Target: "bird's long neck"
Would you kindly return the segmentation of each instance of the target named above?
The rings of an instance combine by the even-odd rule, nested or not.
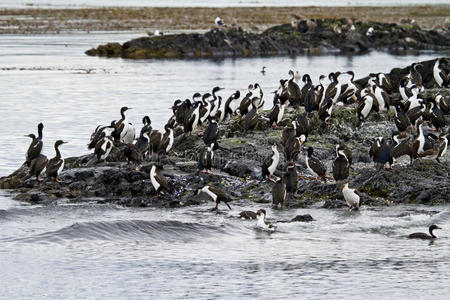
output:
[[[44,128],[40,127],[38,129],[38,138],[41,139],[43,138],[43,129]]]
[[[438,237],[433,234],[433,230],[435,229],[431,228],[429,230],[430,235],[434,238],[436,238]]]
[[[125,114],[123,110],[121,110],[121,119],[122,121],[125,120]]]
[[[55,145],[56,158],[59,158],[57,159],[61,158],[61,155],[59,149],[59,145]]]

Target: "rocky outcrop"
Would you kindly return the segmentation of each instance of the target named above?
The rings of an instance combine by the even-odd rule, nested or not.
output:
[[[373,49],[405,50],[410,49],[427,50],[450,49],[450,33],[448,29],[432,30],[423,30],[416,26],[368,22],[353,22],[348,19],[317,19],[300,21],[295,27],[288,23],[270,28],[260,34],[246,32],[239,28],[231,28],[215,29],[203,34],[198,33],[188,34],[179,34],[149,37],[143,37],[129,41],[121,45],[117,43],[106,44],[86,51],[87,55],[96,56],[119,57],[137,59],[162,58],[177,58],[188,57],[192,58],[209,57],[238,57],[284,55],[291,55],[305,53],[344,52],[363,52]]]
[[[65,159],[65,168],[60,175],[61,182],[45,181],[40,183],[27,176],[27,168],[23,166],[9,176],[0,178],[0,188],[12,190],[18,200],[34,203],[48,204],[60,201],[90,201],[114,203],[126,206],[142,206],[175,207],[204,203],[208,198],[204,193],[196,197],[192,191],[210,182],[222,187],[226,193],[236,200],[245,199],[259,203],[270,203],[272,183],[262,178],[261,165],[264,159],[271,154],[270,148],[273,143],[278,143],[280,154],[284,151],[280,144],[282,128],[271,128],[261,117],[255,131],[244,134],[237,119],[228,120],[220,125],[219,149],[215,152],[213,174],[203,174],[197,172],[197,155],[204,146],[201,136],[202,132],[198,132],[192,136],[184,134],[181,128],[176,128],[174,147],[168,157],[154,156],[141,164],[139,170],[128,169],[123,154],[123,147],[115,147],[108,158],[108,162],[92,164],[93,154]],[[316,156],[324,162],[327,167],[327,174],[331,174],[331,166],[336,144],[343,142],[353,151],[353,165],[350,171],[349,184],[352,188],[357,188],[361,194],[362,205],[374,206],[404,203],[417,203],[429,205],[450,203],[450,162],[447,155],[440,163],[434,160],[417,160],[410,166],[408,157],[395,162],[393,170],[375,170],[367,150],[376,136],[390,137],[393,130],[392,113],[383,113],[370,115],[368,121],[360,125],[354,107],[337,106],[332,112],[331,125],[324,127],[315,115],[310,120],[311,126],[309,135],[304,147],[312,146]],[[289,196],[285,207],[290,208],[313,207],[337,208],[346,206],[340,188],[340,184],[330,179],[325,182],[316,180],[309,174],[304,162],[305,152],[302,152],[297,162],[300,166],[298,170],[300,176],[297,193]],[[154,164],[164,165],[163,172],[174,190],[170,197],[157,197],[149,176],[150,167]],[[425,90],[425,94],[432,97],[438,93],[448,97],[450,90],[436,88]],[[299,112],[290,107],[280,125],[289,123]],[[282,176],[286,163],[282,154],[275,175]],[[423,62],[423,66],[428,66],[429,62]],[[390,97],[398,97],[395,93]]]

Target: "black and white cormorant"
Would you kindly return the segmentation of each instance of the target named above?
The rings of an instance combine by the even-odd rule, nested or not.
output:
[[[231,199],[224,191],[217,187],[213,185],[207,184],[209,185],[206,185],[202,188],[197,188],[194,194],[198,195],[202,192],[206,193],[206,194],[212,198],[212,199],[216,204],[216,206],[211,210],[217,210],[218,208],[219,203],[223,202],[227,205],[230,210],[231,210],[231,206],[227,203],[231,201]]]
[[[343,196],[346,202],[350,209],[354,208],[354,209],[358,210],[360,205],[360,197],[359,192],[355,189],[350,188],[348,187],[348,183],[344,183],[346,184],[342,185],[342,190]]]
[[[373,93],[378,103],[379,112],[380,111],[388,111],[390,106],[390,98],[387,92],[380,86],[376,84],[376,85],[373,86]]]
[[[37,137],[33,134],[26,135],[32,139],[26,154],[26,164],[29,168],[30,167],[31,161],[36,158],[40,155],[42,150],[43,144],[42,137],[43,139],[43,130],[44,126],[41,122],[38,125],[38,135]]]
[[[433,67],[433,76],[436,83],[439,87],[448,87],[449,83],[449,74],[445,74],[444,70],[441,69],[440,64],[441,59],[437,59]]]
[[[332,81],[328,86],[325,92],[325,99],[332,99],[334,105],[337,101],[338,100],[341,93],[341,88],[340,77],[341,73],[340,72],[330,73],[329,77]]]
[[[114,143],[111,134],[113,133],[114,129],[110,127],[108,127],[104,129],[105,136],[96,143],[94,150],[94,154],[97,158],[97,161],[102,161],[106,162],[106,159],[109,155],[114,145]]]
[[[208,128],[207,126],[203,134],[203,140],[206,146],[214,142],[217,142],[218,136],[218,126],[217,122],[215,118],[209,117],[208,119],[209,123]]]
[[[441,110],[445,115],[449,115],[450,113],[450,98],[445,98],[441,95],[436,95],[434,101],[435,99],[435,102]]]
[[[326,168],[322,162],[317,158],[312,156],[314,151],[312,147],[307,148],[307,154],[305,158],[305,160],[307,168],[311,174],[311,175],[316,176],[321,179],[325,181],[326,181]]]
[[[262,168],[262,175],[264,179],[267,176],[269,180],[272,180],[272,177],[278,165],[280,157],[276,144],[272,144],[272,152],[273,152],[271,156],[267,157],[263,163]]]
[[[144,125],[141,129],[141,131],[138,139],[134,145],[134,146],[140,157],[140,160],[146,158],[147,153],[149,146],[149,133],[150,133],[152,129],[150,125]]]
[[[228,116],[233,116],[235,115],[238,108],[239,108],[240,102],[239,97],[240,99],[240,93],[238,90],[230,96],[227,100],[225,104],[225,118]]]
[[[64,169],[64,160],[61,155],[59,148],[62,144],[68,143],[61,140],[57,140],[59,141],[56,141],[54,147],[56,154],[56,156],[49,160],[46,166],[46,174],[48,179],[52,178],[53,179],[57,181],[57,177],[60,172]]]
[[[323,101],[320,106],[318,112],[319,119],[323,122],[324,125],[329,125],[328,121],[331,116],[333,105],[333,101],[330,97],[329,99]]]
[[[133,125],[126,120],[125,112],[131,108],[125,106],[123,107],[122,107],[120,111],[121,115],[121,119],[116,123],[115,124],[115,130],[112,135],[116,141],[119,141],[125,144],[128,144],[133,143],[135,136],[135,129]]]
[[[292,137],[286,142],[284,150],[285,152],[285,157],[286,161],[291,161],[295,163],[301,150],[302,146],[305,142],[307,138],[303,135],[299,136],[301,137],[295,137],[297,136]]]
[[[168,182],[164,176],[161,171],[162,170],[162,166],[158,165],[153,165],[150,171],[150,176],[151,182],[158,196],[161,194],[169,195],[172,189]]]
[[[269,118],[269,125],[278,128],[278,123],[282,120],[285,110],[287,104],[285,103],[286,104],[277,103],[272,109],[268,116]]]
[[[225,26],[225,24],[222,19],[218,16],[218,18],[217,16],[214,22],[216,26],[221,26],[219,27],[224,26]]]
[[[168,124],[167,123],[164,127],[165,131],[161,139],[160,150],[164,155],[167,155],[172,148],[174,143],[174,131],[172,127]]]
[[[199,119],[198,123],[201,127],[203,124],[210,115],[212,107],[211,101],[214,100],[209,98],[213,96],[209,93],[205,93],[202,97],[202,101],[200,103],[202,104],[200,108],[199,115]]]
[[[279,204],[282,207],[284,207],[286,199],[287,192],[286,188],[286,184],[283,182],[282,178],[279,178],[275,183],[273,187],[272,188],[272,203],[273,207],[278,207]]]
[[[436,229],[443,229],[437,225],[434,224],[429,227],[429,231],[430,235],[420,232],[413,233],[409,235],[408,234],[408,238],[413,239],[419,239],[432,240],[437,238],[438,237],[434,235],[433,231]]]
[[[373,107],[374,101],[376,101],[372,95],[368,94],[367,94],[362,97],[362,101],[361,102],[358,106],[357,110],[358,118],[361,121],[363,121],[367,119]]]
[[[195,102],[192,107],[190,111],[186,114],[184,122],[184,132],[189,134],[192,135],[192,133],[197,127],[199,123],[200,113],[200,102]]]
[[[336,156],[334,162],[333,160],[332,168],[333,178],[337,181],[339,181],[347,179],[349,175],[349,170],[350,164],[348,159],[343,149],[341,150],[337,144],[336,149]]]
[[[265,209],[259,209],[257,212],[257,222],[256,226],[263,229],[271,231],[274,231],[275,229],[275,225],[272,224],[272,223],[265,220],[266,218],[266,213]]]
[[[214,142],[207,146],[199,153],[198,160],[198,168],[200,172],[210,174],[211,172],[213,161],[214,155],[214,151],[218,149],[218,143]]]
[[[242,116],[246,115],[249,111],[252,104],[253,91],[254,87],[251,83],[248,87],[248,91],[244,98],[241,101],[239,105],[239,112],[241,116]]]
[[[423,153],[425,151],[424,146],[425,148],[425,136],[423,130],[423,121],[420,120],[418,123],[418,133],[417,137],[413,140],[412,145],[412,146],[413,155],[416,157]]]

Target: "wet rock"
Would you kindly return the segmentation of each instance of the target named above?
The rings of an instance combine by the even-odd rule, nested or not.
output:
[[[294,217],[291,221],[292,222],[309,222],[314,221],[314,218],[309,214],[305,214],[303,215],[298,215]]]
[[[355,22],[355,31],[351,31],[347,19],[313,19],[306,21],[300,21],[295,28],[290,24],[278,25],[270,28],[260,34],[256,34],[244,31],[240,28],[214,29],[205,33],[179,34],[136,38],[121,45],[117,43],[111,43],[86,51],[86,55],[130,58],[137,59],[195,57],[240,57],[295,54],[327,51],[352,52],[364,52],[370,49],[437,49],[441,50],[450,48],[450,41],[447,28],[441,32],[423,30],[417,27],[384,23],[368,22]],[[373,34],[369,37],[365,34],[370,27],[374,29]]]

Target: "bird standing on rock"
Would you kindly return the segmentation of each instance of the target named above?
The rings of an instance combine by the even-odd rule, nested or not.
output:
[[[38,135],[37,137],[33,134],[26,135],[32,139],[26,154],[26,161],[25,161],[27,166],[30,167],[31,161],[36,158],[40,156],[43,146],[43,140],[42,142],[43,134],[43,130],[44,126],[41,122],[38,125]]]
[[[272,188],[272,203],[275,208],[279,205],[283,208],[285,203],[287,193],[286,189],[286,185],[282,180],[280,177],[276,182]]]
[[[55,142],[54,148],[56,153],[55,157],[49,160],[46,166],[46,174],[48,179],[52,178],[56,181],[59,181],[57,177],[60,172],[64,169],[64,159],[63,159],[59,150],[60,145],[68,143],[61,140],[59,140]]]
[[[262,174],[263,178],[267,176],[269,180],[273,181],[272,177],[278,165],[280,156],[276,144],[272,144],[272,150],[273,154],[265,160],[262,166]]]
[[[309,171],[314,177],[315,174],[319,178],[325,181],[326,181],[326,169],[322,162],[318,159],[312,156],[314,151],[312,147],[307,148],[307,154],[305,160],[307,167]]]
[[[211,172],[213,159],[214,157],[214,151],[218,149],[218,145],[217,142],[216,143],[212,143],[205,147],[200,153],[198,159],[198,168],[200,172],[210,174]]]
[[[168,196],[172,189],[166,179],[161,172],[162,168],[161,166],[153,165],[150,172],[150,176],[151,182],[155,190],[158,197],[159,197],[161,193],[163,193]]]
[[[345,200],[350,210],[353,208],[357,210],[359,209],[360,203],[360,198],[359,193],[356,189],[352,189],[348,187],[348,183],[346,183],[340,188],[342,188],[342,192]]]

